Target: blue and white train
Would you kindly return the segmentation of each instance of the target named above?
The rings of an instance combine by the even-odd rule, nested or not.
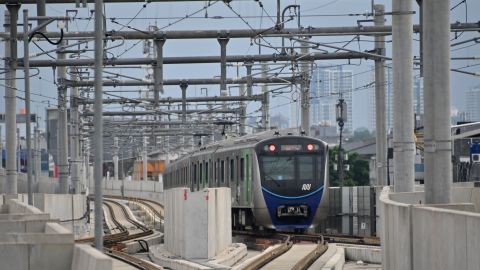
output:
[[[281,135],[277,132],[270,131],[218,142],[202,148],[198,151],[180,158],[168,165],[164,173],[164,188],[188,187],[193,191],[200,190],[207,187],[230,187],[232,200],[232,225],[234,229],[243,229],[248,226],[255,228],[261,226],[265,228],[279,230],[303,230],[315,227],[321,220],[325,219],[328,211],[328,147],[326,143],[320,140],[306,136],[290,134]]]

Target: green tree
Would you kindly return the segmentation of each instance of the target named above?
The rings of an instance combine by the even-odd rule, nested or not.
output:
[[[344,176],[343,186],[362,186],[369,185],[369,165],[368,161],[361,159],[358,153],[352,152],[354,153],[348,153],[348,161],[345,161],[344,164],[349,164],[349,171],[345,171]],[[337,164],[338,146],[332,147],[329,152],[329,180],[330,186],[340,186],[341,184],[338,177],[338,170],[334,170],[335,164]]]
[[[363,141],[372,139],[373,138],[374,138],[373,134],[366,128],[362,127],[358,128],[354,131],[353,138],[351,139],[355,140],[359,140]]]

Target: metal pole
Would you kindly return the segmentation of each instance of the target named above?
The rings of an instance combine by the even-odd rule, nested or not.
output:
[[[393,128],[394,134],[393,140],[394,148],[394,188],[395,192],[412,192],[414,189],[414,164],[415,148],[413,135],[414,135],[413,91],[413,66],[412,43],[412,36],[413,32],[412,17],[409,13],[412,9],[412,0],[392,0],[392,12],[395,14],[392,20],[393,62],[394,122]]]
[[[67,88],[65,82],[67,78],[67,72],[66,67],[57,67],[58,87],[58,128],[57,132],[58,136],[58,153],[57,160],[58,164],[59,186],[59,194],[69,194],[69,185],[68,181],[69,175],[68,150],[68,134],[67,111]],[[63,49],[57,52],[57,59],[66,59],[66,55]],[[67,41],[62,41],[58,46],[60,47],[65,45]]]
[[[263,96],[264,94],[264,99],[262,103],[262,115],[261,122],[263,131],[264,130],[268,130],[269,128],[269,98],[268,85],[265,82],[261,87]],[[268,64],[264,63],[263,62],[261,66],[262,72],[261,78],[267,78]]]
[[[301,69],[301,79],[302,77],[301,86],[301,131],[305,132],[306,135],[309,135],[310,127],[310,88],[309,84],[310,84],[309,72],[310,74],[309,67],[310,63],[306,61],[301,61],[300,67]],[[302,43],[301,54],[309,54],[309,48],[306,43]]]
[[[385,69],[385,62],[382,58],[375,60],[375,105],[376,129],[375,127],[376,135],[376,171],[377,185],[383,186],[386,185],[387,179],[387,136],[386,113],[386,92]],[[384,14],[385,10],[384,5],[378,4],[374,6],[375,14],[374,21],[375,25],[383,26],[385,22]],[[385,55],[385,37],[381,35],[377,35],[375,38],[375,49],[377,54]]]
[[[186,98],[186,91],[188,87],[188,84],[186,82],[182,82],[180,85],[182,92],[182,123],[185,123],[186,121],[186,114],[187,109]]]
[[[159,98],[161,92],[163,94],[164,90],[163,85],[163,46],[165,42],[165,39],[155,39],[154,41],[156,49],[156,62],[154,65],[154,102],[155,108],[158,108],[159,102]]]
[[[229,40],[228,38],[218,38],[218,41],[220,45],[221,51],[221,61],[220,90],[220,95],[222,96],[226,96],[227,94],[227,86],[226,79],[227,75],[226,58],[227,50],[226,52],[226,47]]]
[[[423,0],[424,11],[423,16],[424,33],[423,31],[424,69],[424,95],[425,119],[424,123],[425,159],[425,202],[429,204],[446,204],[451,202],[452,176],[451,149],[450,96],[450,63],[449,8],[450,1],[446,0]]]
[[[77,87],[72,87],[70,94],[71,99],[70,100],[71,111],[70,115],[71,129],[71,177],[74,195],[80,193],[80,163],[81,165],[80,156],[80,138],[79,121],[80,121],[78,104],[79,94]],[[71,80],[76,82],[77,78],[76,70],[71,70]]]
[[[119,174],[118,176],[119,171],[119,167],[118,160],[119,162],[118,153],[119,149],[118,140],[119,142],[118,137],[114,137],[113,159],[114,165],[114,180],[117,181],[119,180]]]
[[[342,146],[343,136],[344,118],[343,120],[344,112],[344,104],[345,104],[344,100],[341,95],[337,107],[339,108],[339,112],[337,108],[337,119],[340,131],[339,137],[339,141],[338,156],[337,155],[338,163],[338,177],[340,185],[341,186],[345,185],[344,184],[344,163],[343,165],[344,157],[343,150]]]
[[[38,124],[37,125],[34,130],[34,159],[35,169],[34,178],[36,183],[40,182],[41,164],[41,159],[40,140],[40,132],[38,128]],[[37,118],[37,123],[38,123],[38,119]]]
[[[246,135],[246,111],[247,107],[244,101],[240,101],[240,117],[239,130],[240,136]],[[240,87],[240,96],[245,96],[246,94],[246,89],[245,84],[241,84]]]
[[[247,96],[252,96],[252,88],[253,82],[252,73],[252,68],[253,62],[246,62],[245,64],[247,71]]]
[[[4,192],[7,194],[17,194],[17,157],[16,148],[18,142],[16,136],[16,83],[15,79],[16,75],[17,55],[17,40],[13,38],[8,39],[9,44],[5,43],[5,66],[7,69],[5,73],[5,111],[6,117],[5,121],[6,135],[6,181],[4,184]],[[19,4],[7,4],[8,11],[5,12],[5,31],[10,32],[10,36],[13,37],[17,36],[17,24]]]
[[[32,185],[32,176],[33,166],[32,157],[31,138],[30,99],[29,60],[28,28],[28,9],[23,9],[23,27],[24,33],[23,37],[24,49],[24,76],[25,98],[26,120],[26,133],[27,155],[27,182],[28,204],[33,206]]]
[[[147,138],[146,135],[143,139],[143,151],[142,155],[143,163],[143,180],[146,181],[147,181],[147,173],[148,157]]]
[[[37,16],[46,16],[46,0],[37,0]],[[46,31],[46,27],[44,27],[40,29],[38,30],[42,32]],[[38,23],[38,25],[42,24],[45,20],[39,20]]]
[[[104,44],[103,43],[104,30],[103,27],[103,0],[95,0],[95,82],[95,102],[94,109],[95,113],[94,120],[94,126],[95,132],[94,136],[95,154],[94,172],[95,190],[95,246],[99,251],[103,252],[103,212],[102,207],[103,201],[102,192],[103,170],[103,121],[102,114],[103,110],[102,105],[102,75],[103,67],[102,65]]]

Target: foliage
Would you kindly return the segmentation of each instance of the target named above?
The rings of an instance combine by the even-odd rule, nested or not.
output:
[[[372,133],[366,128],[360,127],[362,128],[357,128],[354,132],[352,140],[358,140],[362,141],[369,140],[374,138],[374,134]]]
[[[344,171],[344,179],[343,186],[369,186],[369,165],[368,161],[361,159],[358,153],[348,153],[348,161],[344,161],[344,164],[349,164],[349,171]],[[339,181],[338,170],[334,170],[334,164],[337,164],[338,146],[332,147],[329,152],[329,182],[330,186],[340,186],[341,184]]]

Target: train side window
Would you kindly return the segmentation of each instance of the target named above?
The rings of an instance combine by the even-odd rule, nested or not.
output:
[[[235,174],[234,159],[232,159],[234,158],[230,159],[230,180],[231,182],[235,181]]]
[[[240,181],[244,181],[245,179],[244,180],[245,175],[244,168],[245,164],[245,160],[244,158],[240,158]]]
[[[186,185],[187,185],[187,177],[188,173],[187,175],[188,170],[187,166],[185,166],[184,171],[184,175],[183,184]]]
[[[193,181],[194,185],[196,185],[197,179],[197,164],[193,164]]]
[[[203,175],[203,165],[204,164],[200,163],[199,168],[199,183],[202,184],[203,182],[203,177],[202,179]]]
[[[220,175],[220,179],[223,184],[225,181],[225,162],[223,159],[221,162]]]
[[[209,181],[210,183],[209,178],[209,162],[206,162],[205,165],[205,182],[208,186]]]

